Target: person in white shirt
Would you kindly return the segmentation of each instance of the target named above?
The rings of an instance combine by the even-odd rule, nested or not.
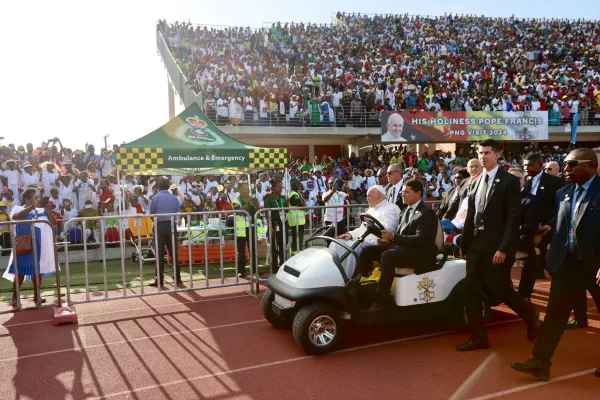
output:
[[[314,185],[318,192],[323,193],[327,190],[327,182],[326,178],[322,176],[322,171],[317,169],[314,173],[314,177],[313,182],[314,180]]]
[[[353,170],[353,174],[349,182],[349,186],[350,190],[352,190],[353,194],[353,196],[356,200],[360,194],[361,190],[360,190],[362,186],[365,181],[365,178],[360,175],[360,171],[357,167]]]
[[[371,187],[377,184],[377,180],[375,176],[374,175],[373,170],[369,169],[365,169],[365,183],[364,181],[365,186],[364,188],[368,191]]]
[[[376,219],[388,230],[393,232],[397,229],[399,221],[400,209],[394,204],[388,202],[385,198],[385,189],[379,185],[375,185],[370,188],[367,193],[367,199],[369,207],[365,213],[372,216]],[[359,236],[363,235],[366,230],[366,226],[364,222],[357,228],[349,232],[338,236],[338,238],[344,241],[348,246],[352,246]],[[357,261],[354,256],[350,255],[341,263],[345,271],[348,278],[351,278],[355,272]],[[359,254],[367,246],[378,245],[378,238],[372,234],[365,238],[363,243],[359,244],[355,250]],[[332,242],[329,247],[333,250],[340,256],[347,251],[342,247]]]
[[[42,182],[43,186],[44,196],[50,196],[50,190],[52,187],[56,187],[56,181],[59,177],[59,173],[57,172],[58,168],[56,165],[50,162],[45,162],[41,164],[42,172]]]
[[[15,169],[16,165],[17,165],[15,160],[6,160],[2,165],[3,170],[2,174],[7,180],[7,186],[13,193],[14,198],[13,201],[13,205],[16,206],[20,205],[20,197],[19,186],[20,176],[21,172],[20,169]]]
[[[33,168],[31,163],[26,161],[23,165],[24,172],[21,175],[21,180],[23,183],[23,189],[27,189],[29,187],[34,187],[37,189],[38,185],[40,182],[40,177],[38,172],[32,172]]]
[[[76,197],[77,197],[76,209],[81,210],[85,208],[86,201],[92,201],[93,207],[96,208],[97,206],[96,188],[93,180],[88,178],[88,174],[84,171],[85,172],[81,172],[80,176],[77,182],[75,182],[74,189],[77,193]]]
[[[352,193],[349,188],[347,183],[342,183],[341,179],[333,179],[328,182],[329,190],[322,194],[323,201],[326,207],[332,207],[326,209],[324,221],[326,225],[332,225],[336,226],[335,234],[339,235],[346,232],[346,225],[343,223],[345,211],[344,207],[339,207],[344,205],[347,197],[348,198],[352,199]]]

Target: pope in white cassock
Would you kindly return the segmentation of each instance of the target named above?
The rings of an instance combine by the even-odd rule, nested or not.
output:
[[[369,188],[367,195],[369,207],[366,213],[372,216],[376,219],[389,231],[395,232],[399,223],[400,208],[394,204],[387,201],[385,197],[385,190],[381,185],[376,185]],[[352,246],[358,237],[362,235],[366,230],[366,226],[363,222],[358,228],[339,236],[338,239],[344,240],[348,246]],[[349,255],[342,263],[348,278],[352,277],[354,273],[357,263],[355,256]],[[363,243],[359,244],[355,251],[359,254],[365,246],[377,245],[378,238],[372,234],[365,238]],[[332,242],[329,247],[340,256],[346,252],[344,248]]]

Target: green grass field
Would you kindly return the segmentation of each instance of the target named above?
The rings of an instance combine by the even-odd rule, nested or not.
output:
[[[104,284],[103,263],[99,261],[88,262],[88,271],[90,292],[104,292]],[[121,259],[107,261],[106,265],[108,290],[118,290],[123,288]],[[70,278],[71,293],[85,293],[85,282],[84,263],[70,263]],[[129,257],[125,262],[125,277],[126,287],[131,288],[140,287],[140,273],[139,262],[133,262]],[[42,296],[53,296],[56,292],[56,277],[52,275],[42,279]],[[5,279],[0,279],[0,301],[10,301],[12,297],[12,283]],[[143,277],[145,286],[154,279],[156,266],[155,262],[148,262],[143,265]],[[198,281],[206,279],[204,264],[192,265],[194,285],[198,286]],[[221,278],[220,264],[208,264],[208,275],[210,279]],[[31,281],[25,281],[21,289],[22,298],[33,298],[33,290]],[[224,277],[236,277],[236,271],[234,263],[224,263]],[[65,266],[63,262],[61,266],[60,280],[62,294],[66,292],[65,286],[66,282]],[[172,283],[172,268],[165,262],[165,283]],[[182,279],[186,287],[189,280],[189,266],[183,266],[181,273]],[[269,266],[259,266],[259,272],[269,272]]]

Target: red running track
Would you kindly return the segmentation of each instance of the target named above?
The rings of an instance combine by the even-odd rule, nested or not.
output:
[[[492,349],[463,354],[454,350],[455,345],[465,340],[467,335],[449,331],[434,323],[404,324],[374,327],[351,327],[341,351],[322,357],[306,356],[295,343],[290,331],[276,329],[262,319],[259,300],[245,294],[241,286],[182,294],[171,294],[82,305],[78,305],[79,324],[54,327],[51,322],[52,309],[41,309],[0,316],[0,363],[0,399],[199,399],[448,399],[492,352],[497,356],[486,368],[463,398],[479,399],[530,399],[532,395],[541,396],[546,400],[568,398],[599,399],[600,381],[592,373],[600,364],[600,317],[594,308],[589,310],[590,328],[566,332],[553,361],[552,380],[545,383],[513,371],[508,365],[510,361],[528,358],[532,345],[526,341],[524,323],[503,306],[496,309],[489,332]],[[542,281],[536,287],[535,300],[543,312],[550,281]]]

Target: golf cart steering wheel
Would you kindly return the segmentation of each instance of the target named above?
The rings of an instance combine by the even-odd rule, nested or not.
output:
[[[380,238],[381,238],[381,231],[386,229],[377,219],[370,215],[365,213],[360,215],[360,219],[366,224],[369,231],[376,236]]]

